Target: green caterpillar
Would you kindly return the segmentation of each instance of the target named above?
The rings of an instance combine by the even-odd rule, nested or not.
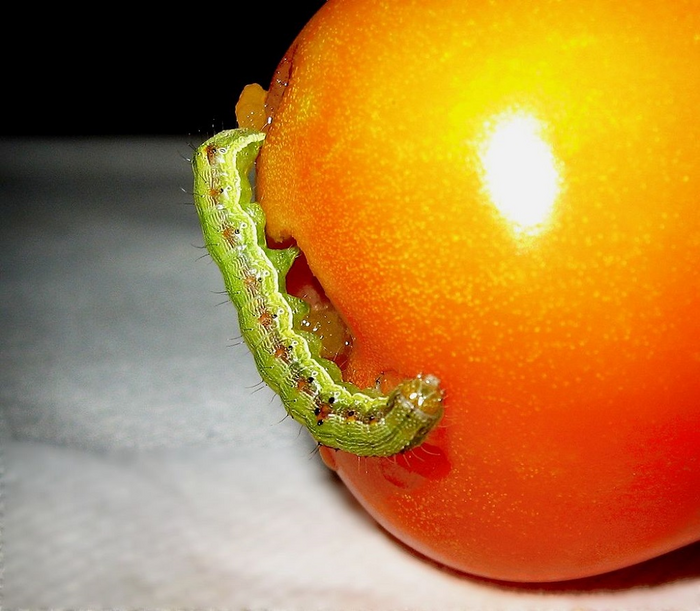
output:
[[[307,303],[286,293],[285,277],[299,252],[297,248],[271,249],[266,246],[264,212],[252,198],[252,190],[248,175],[264,139],[263,133],[245,129],[223,131],[207,141],[196,150],[192,163],[194,175],[194,199],[208,250],[222,272],[227,292],[237,309],[242,336],[252,353],[261,377],[279,395],[289,415],[308,429],[319,444],[365,456],[390,456],[417,446],[436,425],[443,414],[443,391],[434,375],[420,375],[402,382],[388,396],[372,390],[361,391],[351,384],[343,382],[340,370],[334,363],[320,357],[320,339],[299,329],[299,322],[307,312]]]

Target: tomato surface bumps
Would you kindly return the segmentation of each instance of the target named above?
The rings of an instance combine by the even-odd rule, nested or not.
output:
[[[570,579],[621,568],[700,539],[700,126],[700,15],[695,2],[666,0],[478,1],[329,0],[300,34],[281,63],[267,99],[271,121],[258,163],[259,198],[268,215],[268,232],[273,240],[297,240],[314,274],[355,338],[344,372],[359,385],[426,372],[438,375],[447,391],[443,424],[420,448],[398,457],[365,459],[326,450],[324,456],[363,505],[389,531],[422,554],[459,570],[499,579],[529,581]]]

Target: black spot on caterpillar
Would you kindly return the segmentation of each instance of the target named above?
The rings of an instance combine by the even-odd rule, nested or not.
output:
[[[300,330],[298,324],[308,308],[307,303],[286,293],[285,277],[299,252],[297,248],[269,249],[265,237],[265,215],[258,203],[252,201],[252,190],[248,175],[265,137],[263,133],[245,129],[223,131],[207,141],[196,150],[193,160],[194,198],[208,251],[220,268],[228,295],[237,309],[242,336],[252,353],[261,377],[279,395],[289,415],[307,428],[319,444],[364,456],[390,456],[417,446],[437,424],[443,414],[443,392],[436,376],[422,374],[402,382],[390,393],[382,394],[374,390],[362,390],[342,380],[341,371],[333,362],[320,358],[319,339]]]

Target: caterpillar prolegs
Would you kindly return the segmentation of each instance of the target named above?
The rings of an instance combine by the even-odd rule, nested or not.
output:
[[[434,375],[420,375],[402,382],[387,396],[371,389],[362,391],[353,385],[343,381],[339,368],[333,362],[320,358],[319,338],[299,330],[299,322],[307,311],[307,303],[286,293],[286,275],[299,252],[297,248],[272,249],[267,246],[265,234],[265,215],[258,203],[254,202],[248,174],[263,142],[264,133],[245,129],[223,131],[207,141],[196,150],[193,160],[194,198],[208,251],[221,270],[227,291],[238,312],[239,324],[244,339],[251,351],[262,379],[279,395],[289,415],[308,429],[319,444],[361,455],[389,456],[417,446],[437,424],[443,413],[443,391]]]

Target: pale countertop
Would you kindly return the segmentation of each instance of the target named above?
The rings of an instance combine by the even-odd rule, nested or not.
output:
[[[310,439],[289,420],[268,388],[261,388],[249,354],[235,339],[238,333],[233,307],[224,303],[218,269],[204,256],[199,226],[190,201],[189,139],[0,140],[0,201],[2,208],[0,267],[1,315],[0,348],[0,499],[3,608],[305,610],[576,610],[700,610],[700,543],[618,573],[573,583],[542,586],[510,586],[454,574],[409,553],[374,524],[321,462]]]

